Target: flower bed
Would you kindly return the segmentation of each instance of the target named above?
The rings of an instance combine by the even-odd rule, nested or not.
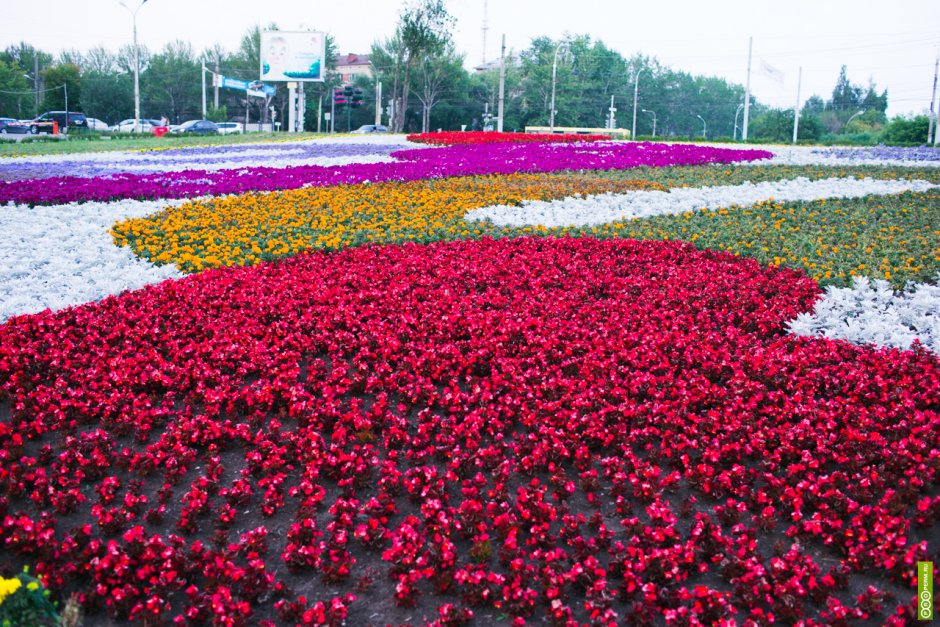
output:
[[[338,248],[369,243],[425,242],[512,233],[507,229],[496,229],[464,222],[464,214],[471,209],[499,203],[517,204],[528,199],[547,199],[644,189],[663,189],[657,184],[600,177],[592,173],[578,174],[513,174],[504,176],[458,177],[436,181],[390,182],[365,185],[308,188],[276,193],[224,197],[191,202],[150,215],[121,221],[112,228],[116,245],[130,246],[136,255],[160,264],[175,264],[180,270],[191,272],[213,267],[253,264],[294,254],[310,248]]]
[[[3,561],[30,560],[56,591],[80,591],[86,610],[155,622],[178,615],[193,621],[366,623],[376,611],[384,622],[504,616],[541,621],[715,622],[724,619],[785,623],[861,619],[898,625],[913,619],[915,561],[925,559],[940,522],[940,497],[935,496],[940,365],[924,352],[874,351],[822,339],[786,337],[785,322],[809,307],[820,291],[804,274],[682,244],[590,239],[519,238],[416,246],[366,246],[332,254],[306,254],[277,264],[211,271],[69,310],[14,319],[0,327],[0,539]]]
[[[605,142],[592,144],[508,144],[470,145],[406,150],[393,153],[398,162],[358,164],[328,167],[311,165],[282,168],[259,167],[217,171],[191,170],[170,173],[142,174],[119,173],[103,178],[60,177],[0,183],[0,205],[11,202],[31,205],[41,205],[124,199],[180,198],[288,189],[310,186],[325,186],[388,181],[403,181],[473,175],[549,172],[574,169],[609,170],[649,166],[658,167],[732,162],[769,158],[772,153],[755,150],[737,150],[681,145],[631,143],[623,144]]]
[[[408,135],[407,139],[412,142],[436,145],[483,144],[496,143],[527,143],[556,142],[560,143],[581,142],[606,141],[610,139],[607,135],[584,135],[537,133],[526,133],[463,131],[465,132],[432,132]]]
[[[10,181],[32,179],[44,179],[71,176],[87,178],[104,177],[121,172],[180,172],[196,168],[207,171],[238,169],[248,163],[276,168],[303,165],[334,166],[347,164],[390,161],[390,153],[400,149],[401,145],[389,144],[332,143],[310,142],[193,147],[159,151],[110,152],[35,156],[4,160],[0,160],[0,180]]]

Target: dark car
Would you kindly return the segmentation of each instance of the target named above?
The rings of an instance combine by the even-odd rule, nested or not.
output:
[[[0,118],[0,134],[25,134],[29,132],[29,127],[17,120],[12,118],[4,118]]]
[[[51,133],[53,129],[53,122],[58,123],[58,128],[64,131],[66,130],[66,116],[65,111],[49,111],[41,115],[32,121],[29,126],[29,133],[36,134],[42,132],[47,132]],[[88,130],[88,125],[87,119],[84,113],[70,111],[68,114],[68,129]]]
[[[172,131],[173,133],[184,134],[218,134],[219,130],[217,125],[213,122],[208,120],[191,120],[184,123]]]
[[[387,127],[383,125],[377,125],[371,124],[369,125],[364,125],[353,131],[350,132],[356,134],[379,133],[387,133],[388,131]]]

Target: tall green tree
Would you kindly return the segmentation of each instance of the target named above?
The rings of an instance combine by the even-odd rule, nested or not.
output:
[[[43,110],[65,110],[67,99],[69,111],[82,111],[82,105],[81,70],[77,65],[69,63],[61,63],[47,68],[43,75],[46,86],[42,106]]]
[[[32,85],[23,74],[21,68],[4,60],[0,59],[0,113],[5,116],[20,118],[32,116],[35,108]]]
[[[391,124],[393,132],[400,132],[404,130],[409,103],[411,84],[411,76],[417,66],[427,57],[441,54],[450,38],[449,29],[454,24],[454,19],[448,12],[443,0],[419,0],[405,6],[400,15],[394,39],[397,43],[395,47],[395,68],[392,89],[392,99],[395,104]]]
[[[189,43],[178,40],[169,43],[158,53],[150,56],[148,69],[141,77],[142,107],[142,117],[157,118],[165,115],[175,124],[201,115],[201,81],[200,76],[201,64]]]

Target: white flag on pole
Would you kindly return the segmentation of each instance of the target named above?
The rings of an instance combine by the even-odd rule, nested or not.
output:
[[[780,70],[770,65],[765,61],[761,59],[761,66],[760,70],[762,74],[777,83],[780,87],[784,87],[784,73]]]

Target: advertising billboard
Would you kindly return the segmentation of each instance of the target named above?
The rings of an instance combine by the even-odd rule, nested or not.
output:
[[[323,81],[325,68],[325,38],[324,33],[312,31],[262,31],[261,36],[261,57],[260,80],[265,81]]]

